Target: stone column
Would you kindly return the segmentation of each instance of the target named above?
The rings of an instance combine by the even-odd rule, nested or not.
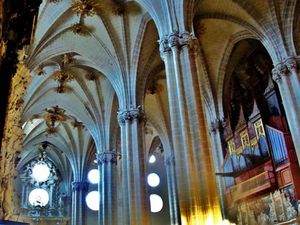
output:
[[[50,193],[49,200],[50,210],[54,209],[53,208],[53,202],[54,204],[53,200],[54,194],[53,189],[53,185],[51,185],[50,188]]]
[[[210,138],[212,150],[213,157],[215,168],[215,172],[222,172],[222,164],[224,163],[224,159],[222,142],[221,137],[222,121],[217,119],[216,120],[211,122],[210,131]],[[224,180],[221,176],[216,176],[216,180],[219,197],[220,203],[221,208],[223,217],[225,217],[226,213],[226,192]]]
[[[64,202],[65,208],[63,212],[66,214],[63,214],[67,217],[71,218],[72,214],[72,196],[66,196]]]
[[[150,221],[149,197],[146,190],[144,145],[144,113],[141,107],[119,110],[118,115],[118,119],[121,130],[121,143],[122,165],[122,206],[122,213],[123,221],[118,222],[121,225],[146,225],[150,224]]]
[[[30,195],[29,189],[29,185],[26,185],[25,198],[25,208],[28,208],[30,203],[29,202],[29,193]]]
[[[176,183],[175,165],[175,161],[174,156],[170,155],[165,158],[165,165],[167,174],[168,194],[170,213],[170,220],[172,225],[177,225],[181,224],[179,208],[177,192]]]
[[[298,70],[300,58],[298,57],[291,57],[283,62],[276,65],[272,71],[273,79],[278,85],[288,123],[297,155],[299,163],[300,163],[300,140],[299,136],[300,132],[300,91],[299,72],[299,68]]]
[[[98,224],[109,225],[116,225],[118,220],[117,207],[117,162],[120,158],[120,154],[115,151],[109,151],[103,152],[98,154],[97,158],[98,162],[98,167],[100,174],[100,180],[98,188],[100,195],[99,220]]]
[[[24,179],[21,179],[21,181],[23,185],[22,184],[22,189],[21,204],[21,208],[25,208],[25,206],[26,200],[25,202],[26,198],[26,194],[25,196],[26,192],[27,185],[25,185],[25,183]]]
[[[79,181],[72,182],[72,225],[83,225],[83,203],[85,202],[84,199],[84,195],[87,190],[88,186],[88,183],[86,182],[80,181]]]
[[[196,59],[198,51],[198,41],[195,36],[186,32],[180,33],[176,32],[163,37],[160,42],[160,50],[162,58],[165,62],[171,123],[175,162],[175,167],[180,214],[182,224],[196,225],[197,224],[216,224],[222,220],[218,196],[216,186],[216,180],[208,134],[208,129],[203,110],[203,105],[200,92],[200,85],[199,75],[197,69]]]

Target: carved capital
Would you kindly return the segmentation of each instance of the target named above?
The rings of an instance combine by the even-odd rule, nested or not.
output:
[[[141,106],[137,106],[139,107],[122,110],[119,110],[117,114],[118,120],[120,125],[126,124],[124,123],[126,122],[130,122],[134,120],[143,121],[145,118],[144,112]]]
[[[290,57],[288,58],[282,62],[276,65],[272,71],[272,76],[273,80],[277,82],[281,80],[283,76],[292,75],[290,74],[295,74],[298,72],[299,62],[300,57]]]
[[[84,191],[88,190],[88,182],[78,181],[74,181],[76,182],[72,182],[72,191],[75,192],[80,191]]]
[[[180,47],[180,40],[179,33],[177,32],[173,32],[175,33],[172,33],[167,36],[167,40],[168,46],[170,49],[174,47]]]
[[[277,82],[281,80],[283,76],[287,76],[288,74],[288,70],[287,66],[283,63],[280,63],[278,64],[273,68],[272,73],[272,77],[275,82]]]
[[[97,156],[97,160],[99,165],[102,164],[107,164],[109,163],[117,165],[118,160],[122,159],[121,158],[121,154],[119,152],[115,151],[110,151],[106,152],[103,152],[98,154]]]
[[[198,40],[195,36],[194,34],[190,33],[185,31],[185,32],[178,33],[180,32],[175,32],[165,36],[159,41],[160,47],[160,53],[162,58],[164,59],[165,55],[169,53],[174,48],[179,50],[180,49],[184,47],[187,47],[194,50],[198,48]]]
[[[169,155],[169,156],[165,158],[165,165],[168,166],[175,166],[175,157],[173,155]]]
[[[292,73],[297,73],[298,67],[297,58],[295,57],[292,57],[288,58],[285,62],[285,64],[288,70]]]
[[[187,32],[184,32],[180,34],[180,46],[183,47],[185,46],[191,49],[196,50],[198,47],[198,40],[195,36],[195,35],[192,34]]]
[[[160,54],[161,57],[164,61],[165,58],[171,51],[170,47],[168,45],[168,39],[165,37],[163,38],[162,39],[157,42],[159,42],[159,46]]]

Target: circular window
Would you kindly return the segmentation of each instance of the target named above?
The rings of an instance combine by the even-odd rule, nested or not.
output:
[[[99,192],[97,191],[91,191],[93,192],[89,192],[86,197],[86,203],[88,207],[89,208],[94,211],[98,211],[99,209],[100,199]]]
[[[161,211],[163,207],[163,202],[162,198],[158,195],[155,194],[151,194],[150,197],[150,208],[152,213],[156,213]]]
[[[50,170],[46,163],[42,162],[39,162],[35,164],[32,170],[32,174],[33,178],[40,182],[44,182],[45,181],[49,178],[50,172]]]
[[[152,173],[148,175],[147,179],[148,183],[151,187],[155,187],[159,185],[160,181],[160,177],[155,173]]]
[[[94,184],[98,184],[99,182],[99,170],[97,169],[93,169],[89,171],[88,175],[88,179],[90,182],[90,183]]]
[[[153,155],[151,155],[149,159],[149,163],[152,163],[150,164],[155,163],[156,159],[157,158]]]
[[[49,195],[47,191],[43,189],[38,188],[33,190],[32,190],[29,195],[29,203],[33,206],[44,206],[48,204],[49,200]]]

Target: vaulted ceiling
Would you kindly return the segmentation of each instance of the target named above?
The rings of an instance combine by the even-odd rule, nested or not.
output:
[[[84,166],[92,152],[119,148],[118,137],[119,130],[116,115],[119,109],[143,105],[148,119],[147,126],[156,131],[147,133],[149,143],[156,134],[162,139],[165,149],[172,149],[167,90],[164,65],[160,57],[158,41],[162,36],[170,33],[176,29],[194,32],[200,43],[200,56],[203,93],[208,95],[207,104],[221,115],[223,114],[222,100],[225,75],[234,46],[243,39],[255,39],[261,42],[267,50],[274,63],[296,51],[297,44],[291,42],[290,33],[298,18],[281,21],[287,12],[297,16],[298,7],[295,0],[286,5],[280,0],[265,1],[257,0],[200,0],[196,1],[148,0],[124,1],[111,0],[93,1],[93,7],[83,12],[76,4],[78,0],[59,0],[57,1],[42,1],[37,21],[34,39],[27,60],[33,79],[26,97],[23,122],[28,124],[35,119],[43,119],[46,108],[57,106],[65,110],[66,115],[83,124],[83,130],[73,126],[71,119],[64,121],[55,134],[47,134],[43,120],[27,133],[25,149],[29,149],[40,141],[48,141],[75,162],[80,155],[82,162],[72,165],[73,173]],[[67,72],[68,76],[65,80],[57,78],[59,71]],[[177,14],[177,20],[168,16],[172,10]],[[280,33],[282,38],[273,38]],[[63,90],[59,90],[58,86],[63,86]],[[239,61],[238,54],[234,60]]]

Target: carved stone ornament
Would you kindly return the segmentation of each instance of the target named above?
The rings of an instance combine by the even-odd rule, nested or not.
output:
[[[160,51],[161,55],[163,55],[171,51],[172,47],[173,48],[181,49],[183,47],[187,47],[191,49],[197,49],[198,45],[198,40],[195,36],[194,34],[190,33],[185,31],[185,32],[178,33],[180,32],[175,32],[165,36],[159,41],[160,47]]]
[[[281,63],[279,64],[277,64],[272,71],[272,77],[275,82],[277,82],[281,80],[283,76],[285,76],[288,74],[288,70],[285,64]]]
[[[83,24],[83,22],[78,22],[80,23],[74,23],[73,26],[72,24],[70,28],[73,33],[77,35],[84,36],[88,36],[90,33],[90,31],[88,27]]]
[[[118,160],[121,158],[121,154],[119,152],[115,151],[110,151],[106,152],[103,152],[98,154],[97,157],[98,164],[105,164],[109,163],[118,165],[117,164]]]
[[[18,51],[18,56],[19,61],[17,65],[17,70],[15,75],[13,76],[11,86],[11,91],[9,97],[6,118],[3,135],[2,144],[1,154],[2,160],[0,166],[0,171],[2,179],[0,181],[0,212],[4,217],[4,219],[8,219],[13,213],[14,208],[13,204],[15,200],[13,192],[13,179],[15,175],[15,160],[18,155],[18,151],[20,153],[23,147],[23,143],[24,133],[21,126],[21,120],[23,112],[23,98],[27,91],[29,85],[31,81],[30,71],[26,66],[24,62],[25,48],[21,49],[23,50]]]
[[[297,73],[298,66],[297,59],[294,57],[290,57],[292,58],[288,58],[285,62],[285,64],[288,70],[292,73],[294,72]]]
[[[286,76],[295,73],[297,73],[298,69],[299,58],[297,57],[290,57],[283,61],[283,62],[276,65],[272,71],[272,76],[273,80],[277,82],[280,81],[283,76]]]
[[[125,124],[126,121],[130,121],[128,122],[135,120],[141,121],[144,120],[144,111],[143,111],[141,106],[137,106],[139,107],[122,110],[119,110],[117,114],[119,124]]]
[[[84,17],[88,16],[92,16],[96,14],[96,8],[99,7],[100,3],[95,0],[74,0],[71,6],[71,10],[74,12],[79,16],[83,16]]]
[[[65,110],[62,109],[57,106],[53,106],[53,107],[45,109],[46,113],[47,112],[44,117],[44,120],[48,128],[51,129],[56,130],[57,126],[66,120],[67,116],[65,114]]]

